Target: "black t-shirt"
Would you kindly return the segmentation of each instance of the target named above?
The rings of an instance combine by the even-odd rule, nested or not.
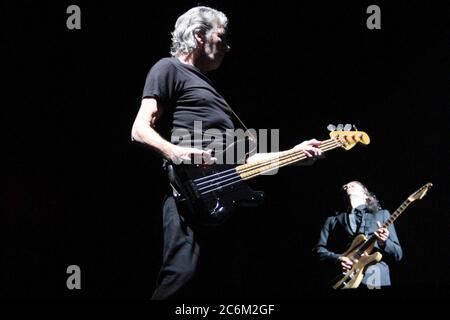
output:
[[[205,135],[205,131],[213,129],[224,134],[229,130],[233,130],[234,126],[232,118],[232,114],[229,106],[225,100],[216,90],[209,79],[197,68],[191,65],[184,64],[176,58],[163,58],[152,67],[147,76],[143,93],[143,98],[153,97],[157,98],[161,107],[165,117],[164,126],[170,126],[170,138],[166,136],[169,133],[161,130],[166,139],[170,140],[174,143],[179,143],[179,137],[183,136],[185,140],[184,132],[189,133],[192,142],[202,139],[202,148],[206,147],[213,141],[219,142],[215,136],[211,141],[209,133]]]

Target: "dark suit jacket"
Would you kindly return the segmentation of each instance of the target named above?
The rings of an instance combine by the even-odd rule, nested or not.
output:
[[[350,229],[349,216],[347,212],[340,213],[334,216],[328,217],[325,222],[321,231],[319,240],[313,250],[318,256],[319,260],[327,263],[334,271],[334,275],[338,275],[341,270],[339,258],[349,247],[355,236],[359,233],[363,233],[367,236],[370,236],[378,229],[377,220],[382,224],[390,217],[390,213],[386,210],[381,210],[375,213],[364,212],[361,227],[355,233]],[[391,284],[388,264],[385,261],[391,259],[398,261],[402,258],[402,250],[394,226],[390,224],[389,229],[389,238],[381,248],[377,242],[373,251],[378,251],[383,255],[383,259],[378,263],[374,265],[377,269],[369,268],[365,274],[362,283],[366,283],[373,284],[372,280],[368,278],[375,272],[379,272],[379,280],[377,284],[381,286],[388,286]]]

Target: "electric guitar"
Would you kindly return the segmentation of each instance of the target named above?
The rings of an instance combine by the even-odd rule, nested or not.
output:
[[[335,289],[345,289],[358,288],[363,278],[365,269],[369,265],[380,261],[383,255],[379,252],[371,253],[377,240],[375,233],[369,238],[362,234],[356,236],[349,248],[343,255],[353,261],[353,264],[351,269],[339,276],[337,281],[335,280],[333,287]],[[423,198],[427,192],[432,187],[432,183],[427,183],[422,187],[408,197],[403,203],[390,217],[381,227],[386,228],[391,225],[410,204],[414,201]]]
[[[256,206],[261,203],[264,197],[264,192],[251,190],[245,181],[287,165],[306,159],[307,157],[302,150],[289,150],[281,153],[279,157],[274,158],[249,164],[236,165],[202,164],[197,165],[187,164],[176,165],[168,163],[166,167],[169,179],[174,190],[174,197],[183,215],[201,225],[218,225],[222,223],[231,215],[235,208],[242,206]],[[325,152],[339,147],[348,150],[359,143],[365,145],[370,144],[370,137],[363,131],[331,131],[329,139],[322,142],[320,149]]]

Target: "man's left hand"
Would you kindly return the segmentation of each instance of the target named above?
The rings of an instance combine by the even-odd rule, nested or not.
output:
[[[315,139],[310,139],[312,140],[307,140],[297,145],[292,149],[295,150],[302,150],[308,158],[318,158],[323,155],[322,154],[322,150],[319,148],[322,142]]]
[[[389,231],[387,228],[383,228],[380,222],[378,220],[377,222],[378,228],[375,234],[379,241],[381,241],[383,244],[388,239],[389,235]]]

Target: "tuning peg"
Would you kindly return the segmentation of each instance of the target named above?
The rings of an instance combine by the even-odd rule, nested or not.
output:
[[[327,127],[327,129],[331,132],[335,131],[336,130],[336,126],[332,125],[334,124],[329,124]]]
[[[344,131],[350,131],[352,127],[352,125],[350,124],[345,124],[344,129]]]
[[[358,130],[355,124],[353,124],[353,127],[355,131],[359,131]]]
[[[338,131],[342,131],[343,127],[343,124],[338,124],[337,127],[336,131],[337,130]]]

